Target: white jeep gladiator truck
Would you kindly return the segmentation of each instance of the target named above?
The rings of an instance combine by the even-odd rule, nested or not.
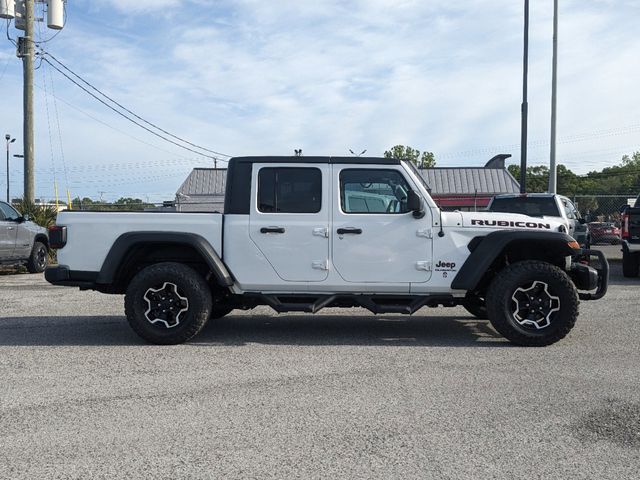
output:
[[[572,328],[577,320],[579,299],[600,299],[607,290],[609,266],[601,252],[581,249],[575,240],[562,232],[561,223],[517,214],[477,212],[445,212],[439,209],[428,193],[428,187],[411,162],[380,158],[304,157],[244,157],[231,159],[228,167],[224,213],[142,213],[62,212],[50,232],[50,245],[58,250],[59,265],[47,268],[46,279],[53,284],[125,295],[125,314],[131,326],[143,339],[156,344],[175,344],[189,340],[201,330],[209,319],[222,317],[234,309],[249,309],[266,304],[278,312],[300,311],[314,313],[326,307],[363,307],[374,313],[414,313],[423,307],[462,305],[479,318],[488,318],[498,332],[517,345],[544,346],[562,339]],[[599,270],[577,261],[585,256],[599,256]]]

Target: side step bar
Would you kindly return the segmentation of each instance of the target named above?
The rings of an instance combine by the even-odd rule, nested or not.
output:
[[[281,295],[244,294],[239,302],[245,305],[250,304],[255,306],[260,305],[268,305],[278,313],[295,312],[317,313],[324,308],[337,307],[362,307],[375,314],[391,313],[412,314],[424,306],[432,307],[443,306],[453,307],[459,304],[461,300],[449,295],[407,296],[379,295],[355,295],[349,294],[315,295],[302,294],[298,295],[285,294]]]

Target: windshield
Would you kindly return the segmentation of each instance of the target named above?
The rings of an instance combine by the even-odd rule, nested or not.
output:
[[[489,207],[489,211],[496,212],[525,214],[524,215],[541,217],[542,216],[551,216],[556,217],[560,216],[555,199],[551,197],[510,197],[506,198],[495,198]]]

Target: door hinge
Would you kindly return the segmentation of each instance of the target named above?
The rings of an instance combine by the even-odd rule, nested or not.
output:
[[[329,269],[328,264],[328,260],[322,260],[320,261],[313,261],[312,264],[312,268],[315,269],[326,271]]]
[[[313,229],[313,235],[315,236],[319,236],[324,238],[328,238],[329,236],[329,231],[328,227],[319,227]]]
[[[422,237],[430,239],[433,238],[432,231],[431,229],[420,229],[418,230],[417,231],[417,235],[418,237]]]
[[[432,269],[432,262],[430,261],[420,261],[416,262],[416,269],[422,271],[431,271]]]

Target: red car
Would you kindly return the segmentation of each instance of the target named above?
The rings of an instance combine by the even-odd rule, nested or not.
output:
[[[614,245],[620,243],[620,229],[610,222],[593,222],[588,224],[592,244],[604,243]]]

